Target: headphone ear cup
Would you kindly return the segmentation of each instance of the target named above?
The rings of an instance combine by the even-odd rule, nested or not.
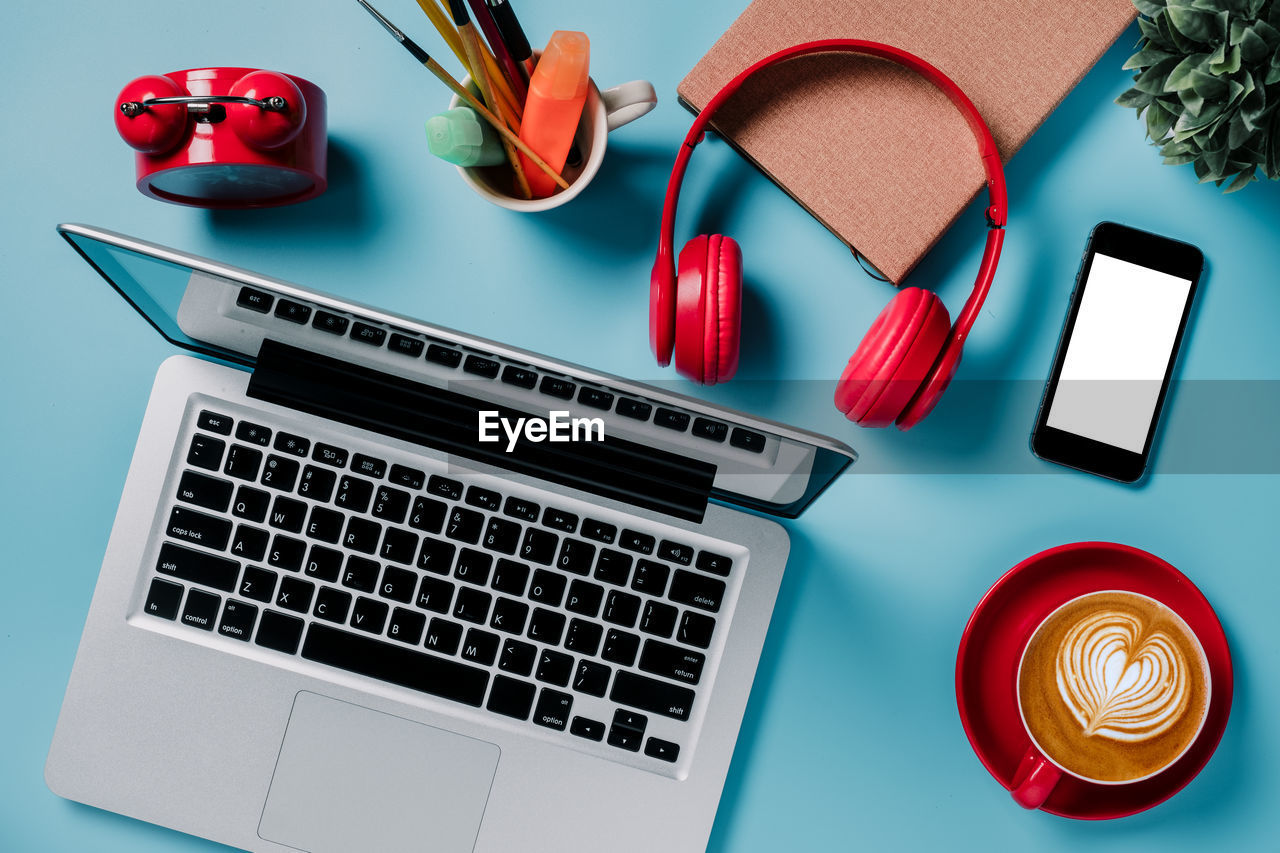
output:
[[[276,97],[283,98],[287,106],[281,111],[263,109],[253,104],[235,103],[226,104],[227,121],[244,143],[252,148],[267,150],[281,147],[296,138],[306,119],[306,104],[300,88],[285,75],[270,71],[254,71],[237,80],[230,89],[229,95],[260,100]]]
[[[136,78],[126,85],[117,96],[114,119],[117,131],[127,144],[143,154],[162,154],[175,148],[186,133],[188,122],[188,108],[182,104],[163,104],[146,106],[140,113],[130,116],[119,107],[128,103],[141,103],[149,99],[184,96],[188,93],[171,78],[157,74]]]
[[[742,280],[742,259],[740,246],[733,239],[719,235],[700,235],[686,244],[678,259],[674,352],[677,372],[694,382],[710,385],[731,379],[736,371],[739,357]]]
[[[925,381],[950,335],[950,320],[944,305],[934,293],[914,287],[903,289],[881,312],[849,361],[839,380],[835,395],[835,405],[849,419],[867,427],[883,427],[892,424],[907,406]]]

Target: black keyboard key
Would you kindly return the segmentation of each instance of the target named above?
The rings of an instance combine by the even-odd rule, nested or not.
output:
[[[312,459],[332,467],[345,468],[350,454],[345,449],[322,443],[317,443],[312,453]]]
[[[154,616],[172,621],[176,618],[184,590],[181,585],[162,580],[158,578],[153,578],[144,605],[144,612]]]
[[[296,654],[304,625],[304,620],[267,609],[262,615],[255,640],[258,645],[288,654]]]
[[[232,506],[232,513],[236,516],[259,522],[264,521],[268,511],[270,500],[270,496],[267,492],[247,486],[241,486],[237,488],[235,500]]]
[[[335,472],[310,465],[304,467],[298,487],[298,495],[326,504],[331,498],[336,480]]]
[[[313,613],[316,617],[338,624],[344,624],[347,618],[353,598],[352,594],[332,587],[322,586],[317,593]]]
[[[187,463],[197,467],[212,471],[218,470],[226,444],[223,440],[206,435],[198,434],[193,437],[187,456]]]
[[[572,539],[565,537],[555,563],[556,567],[563,571],[585,576],[589,574],[596,550],[594,545],[581,540]]]
[[[753,453],[761,453],[765,446],[765,436],[760,433],[736,427],[732,432],[730,439],[731,446],[749,451]]]
[[[648,420],[652,411],[652,405],[645,402],[629,398],[622,397],[617,401],[616,411],[619,415],[633,419],[644,421]]]
[[[407,565],[412,564],[419,539],[417,534],[398,528],[388,527],[385,531],[380,551],[380,555],[382,559]]]
[[[637,562],[636,569],[631,585],[632,589],[654,596],[662,596],[671,571],[667,565],[649,560],[642,559]]]
[[[339,315],[323,310],[317,310],[315,317],[312,322],[312,327],[336,335],[342,335],[346,330],[349,323],[348,319]]]
[[[674,743],[656,738],[650,737],[647,741],[644,749],[645,755],[660,760],[673,763],[678,759],[679,753],[679,746]]]
[[[552,646],[559,645],[566,619],[563,614],[541,608],[534,609],[527,634],[527,638]]]
[[[484,518],[481,513],[461,507],[455,506],[450,513],[446,523],[445,534],[449,538],[468,543],[475,543],[479,541],[483,526]]]
[[[312,507],[309,521],[307,525],[307,537],[330,543],[336,543],[341,539],[343,524],[345,519],[342,513],[320,506]]]
[[[167,530],[169,536],[217,550],[225,549],[230,538],[232,527],[232,522],[180,507],[174,507],[171,512]]]
[[[462,658],[471,662],[487,666],[493,663],[496,658],[501,641],[499,635],[473,628],[468,630],[462,646]]]
[[[301,613],[306,613],[310,608],[315,588],[315,584],[294,577],[286,576],[281,581],[275,600],[276,606]]]
[[[527,521],[537,522],[540,514],[540,506],[533,502],[513,497],[507,497],[503,511],[506,515]]]
[[[724,582],[685,570],[676,570],[667,598],[673,601],[712,612],[719,611],[726,588]]]
[[[469,505],[492,512],[497,512],[502,502],[501,495],[496,492],[475,486],[471,486],[467,489],[465,502]]]
[[[304,658],[429,694],[477,707],[483,702],[489,679],[486,671],[443,658],[410,650],[405,646],[354,634],[314,623],[309,629],[302,651]]]
[[[413,600],[417,575],[413,572],[388,565],[384,571],[379,591],[380,596],[404,603],[408,603]]]
[[[443,575],[449,574],[453,564],[456,546],[443,540],[431,538],[424,538],[418,555],[417,568]]]
[[[457,501],[462,499],[463,489],[462,484],[455,480],[437,475],[433,475],[428,479],[427,489],[428,493],[447,500]]]
[[[604,592],[603,586],[580,580],[574,580],[570,586],[565,606],[570,611],[593,618],[599,611]]]
[[[269,524],[275,528],[300,533],[306,523],[307,505],[301,501],[281,495],[275,499],[270,515]]]
[[[310,318],[312,309],[308,306],[282,297],[278,303],[274,313],[276,317],[298,324],[305,324]]]
[[[258,612],[258,607],[242,602],[229,599],[224,606],[217,630],[220,635],[230,637],[247,643],[252,635]]]
[[[230,435],[233,423],[231,417],[209,410],[202,410],[198,417],[197,424],[198,428],[224,435]]]
[[[547,565],[551,563],[554,557],[558,537],[551,532],[534,528],[528,528],[519,551],[520,557],[527,561]]]
[[[639,662],[639,669],[678,681],[696,685],[700,679],[706,659],[704,654],[679,647],[656,640],[646,640]]]
[[[616,541],[617,531],[617,526],[588,518],[582,523],[582,536],[607,544],[612,544]]]
[[[503,383],[526,389],[532,389],[537,385],[538,375],[535,371],[517,367],[513,365],[508,365],[503,369],[502,376]]]
[[[564,644],[566,649],[586,655],[593,656],[597,653],[603,633],[603,628],[598,624],[575,618],[570,621]]]
[[[537,655],[537,650],[534,645],[513,639],[508,639],[504,642],[498,663],[499,669],[524,676],[531,674]]]
[[[364,592],[372,593],[375,589],[379,575],[380,566],[377,562],[364,558],[351,555],[347,559],[342,581],[342,585]]]
[[[415,358],[421,355],[425,347],[425,342],[420,339],[397,333],[392,333],[388,346],[389,351]]]
[[[493,680],[493,684],[486,707],[489,711],[522,720],[528,720],[537,689],[533,684],[497,674]]]
[[[271,453],[267,458],[266,463],[262,472],[261,484],[283,491],[292,491],[295,484],[300,467],[298,462]]]
[[[389,609],[388,605],[380,601],[364,597],[358,597],[352,610],[351,623],[352,627],[374,634],[381,634],[385,625]]]
[[[529,610],[528,604],[511,599],[500,597],[495,604],[489,623],[489,627],[509,633],[519,635],[523,633]]]
[[[364,512],[368,509],[373,493],[373,484],[366,480],[348,476],[343,476],[339,482],[337,493],[333,502],[340,507],[352,512]]]
[[[257,561],[262,559],[265,554],[269,543],[270,535],[267,531],[245,525],[238,525],[231,544],[230,553],[238,558],[250,561]]]
[[[556,508],[548,507],[544,512],[542,518],[543,526],[569,533],[575,533],[579,521],[578,516]]]
[[[387,629],[387,634],[390,639],[416,646],[422,637],[426,624],[426,618],[423,614],[403,608],[396,607],[392,612],[391,619]]]
[[[468,373],[492,379],[497,377],[500,365],[498,361],[491,359],[475,355],[468,355],[465,360],[463,370]]]
[[[577,399],[582,405],[601,410],[608,410],[613,406],[614,395],[608,392],[602,390],[584,386],[579,391]]]
[[[647,633],[663,637],[670,637],[675,628],[678,615],[677,608],[670,605],[655,601],[648,601],[645,606],[640,622],[640,629]]]
[[[343,540],[344,547],[367,554],[373,554],[377,549],[382,530],[380,525],[367,519],[352,516],[348,521]]]
[[[621,728],[615,725],[610,728],[608,739],[610,745],[634,752],[638,752],[640,748],[643,734],[626,728]]]
[[[207,631],[212,631],[215,625],[221,600],[220,596],[197,589],[191,589],[188,593],[180,621],[184,624]]]
[[[419,496],[414,499],[412,510],[408,519],[409,526],[421,530],[431,533],[439,533],[442,529],[448,510],[447,505],[441,501],[425,497]]]
[[[415,604],[420,608],[440,613],[449,613],[454,589],[453,583],[432,577],[423,577],[420,582]]]
[[[353,325],[349,336],[351,340],[359,341],[379,348],[385,340],[387,333],[386,329],[359,321],[355,321]]]
[[[388,478],[391,483],[413,490],[421,489],[425,482],[426,476],[425,471],[398,464],[392,464]]]
[[[641,598],[632,594],[612,589],[607,597],[603,611],[602,618],[606,621],[626,627],[633,627],[638,617],[641,603]]]
[[[427,349],[426,360],[450,368],[456,368],[462,360],[462,353],[458,350],[434,344],[430,344]]]
[[[566,686],[571,678],[573,670],[573,657],[559,652],[544,649],[540,655],[535,676],[538,680],[562,686]]]
[[[205,508],[224,513],[230,504],[233,490],[232,483],[192,471],[185,471],[181,477],[177,493],[177,499]]]
[[[601,697],[605,695],[611,673],[611,668],[596,662],[583,660],[579,662],[574,676],[573,689],[586,694]]]
[[[232,445],[228,453],[223,473],[242,479],[250,481],[256,480],[263,456],[262,451],[241,445]]]
[[[514,554],[519,544],[520,526],[514,522],[499,518],[495,516],[490,518],[483,537],[483,544],[485,548],[506,554]]]
[[[655,424],[662,427],[681,432],[687,430],[690,420],[690,414],[663,407],[658,407],[654,419]]]
[[[682,721],[688,721],[695,694],[691,689],[620,669],[615,677],[609,697],[611,701],[624,705]]]
[[[236,428],[236,438],[249,444],[255,444],[264,447],[269,445],[272,433],[269,428],[243,420]]]
[[[715,620],[707,615],[691,611],[686,611],[681,621],[677,638],[680,642],[701,648],[709,647],[715,625]]]
[[[282,431],[277,434],[273,444],[275,450],[305,459],[310,452],[311,442],[306,438]]]
[[[692,434],[698,437],[719,443],[723,443],[728,433],[728,425],[721,422],[714,421],[701,417],[694,418]]]
[[[533,723],[559,731],[567,730],[574,697],[569,694],[547,688],[542,688],[533,717]]]
[[[567,579],[563,575],[543,569],[534,571],[529,597],[534,601],[551,606],[559,606],[562,600],[567,583]]]
[[[258,567],[248,566],[245,570],[240,582],[238,594],[261,602],[268,603],[273,600],[277,577],[276,573]]]
[[[693,548],[688,545],[667,540],[662,540],[658,545],[658,558],[688,566],[692,562]]]
[[[301,569],[306,549],[306,542],[277,534],[272,541],[267,559],[269,565],[291,571],[297,571]]]
[[[493,561],[493,557],[482,552],[464,548],[459,555],[453,575],[458,579],[481,586],[487,584]]]
[[[341,573],[343,556],[341,552],[319,546],[312,546],[309,552],[303,572],[310,578],[330,583],[336,583]]]
[[[731,558],[702,550],[697,557],[696,566],[701,570],[722,576],[728,576],[732,567],[732,562]]]
[[[274,300],[273,296],[266,292],[246,286],[242,286],[237,297],[237,305],[256,312],[265,314],[269,311]]]
[[[458,592],[452,614],[456,618],[477,624],[486,624],[488,613],[492,597],[489,593],[469,587],[461,587]]]
[[[647,555],[653,554],[655,543],[655,537],[625,528],[621,533],[620,543],[621,547]]]
[[[517,596],[523,596],[529,577],[530,571],[528,566],[511,560],[498,559],[491,585],[496,591],[510,595]]]
[[[377,479],[381,479],[385,474],[387,464],[384,460],[357,453],[352,458],[351,468],[353,472]]]
[[[460,645],[462,636],[462,627],[456,623],[438,618],[431,618],[423,645],[427,648],[441,654],[451,655],[456,653]]]
[[[570,730],[573,735],[597,742],[603,739],[605,732],[605,726],[601,722],[581,717],[574,717],[570,727]]]
[[[543,376],[539,386],[540,392],[559,399],[568,400],[572,399],[576,388],[576,384],[567,380],[551,376]]]
[[[631,570],[632,562],[631,556],[611,549],[602,549],[595,568],[594,577],[604,582],[620,586],[626,585]]]
[[[605,660],[625,666],[632,666],[639,648],[640,638],[633,634],[615,629],[609,629],[606,634],[604,646],[601,655]]]

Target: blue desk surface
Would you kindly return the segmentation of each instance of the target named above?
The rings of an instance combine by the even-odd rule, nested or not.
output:
[[[1009,165],[1010,233],[995,288],[971,339],[963,369],[960,383],[926,424],[909,435],[857,431],[826,404],[833,380],[891,289],[864,276],[842,246],[775,187],[717,142],[700,151],[685,191],[680,235],[720,228],[747,247],[746,349],[739,380],[706,396],[841,437],[864,459],[790,529],[794,548],[713,834],[712,850],[959,849],[1278,849],[1280,661],[1274,448],[1256,471],[1248,444],[1269,439],[1277,402],[1276,318],[1280,315],[1280,185],[1256,185],[1226,198],[1185,169],[1164,167],[1131,114],[1111,102],[1129,83],[1120,67],[1137,33],[1125,35]],[[155,369],[171,351],[53,232],[57,221],[84,221],[642,380],[662,379],[646,348],[647,279],[667,170],[690,116],[674,101],[676,83],[740,11],[744,0],[702,2],[693,16],[684,3],[525,3],[519,10],[532,34],[565,27],[590,32],[596,80],[652,79],[662,100],[656,112],[615,134],[599,180],[570,206],[541,217],[515,215],[484,204],[427,153],[422,123],[448,95],[351,2],[77,2],[5,3],[0,15],[3,182],[0,247],[3,292],[0,531],[6,589],[0,603],[0,850],[215,850],[217,845],[57,799],[43,784],[42,766]],[[1232,645],[1237,681],[1229,729],[1208,768],[1174,800],[1132,819],[1090,825],[1019,810],[978,763],[959,724],[952,682],[956,645],[972,607],[1001,572],[1039,549],[1084,538],[1122,541],[1154,552],[1184,570],[1216,606]],[[1033,461],[1025,443],[1086,233],[1104,217],[1185,239],[1203,246],[1210,266],[1182,363],[1184,387],[1171,401],[1158,471],[1143,488],[1122,487]],[[317,202],[271,211],[215,214],[156,203],[133,190],[132,157],[109,121],[112,97],[131,77],[206,64],[276,67],[317,81],[329,94],[332,188]],[[953,309],[964,299],[980,255],[981,216],[975,207],[922,264],[915,281],[936,284]],[[431,48],[438,39],[411,0],[383,0],[384,10]]]

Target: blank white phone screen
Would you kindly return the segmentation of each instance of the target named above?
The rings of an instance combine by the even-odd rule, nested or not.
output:
[[[1137,453],[1143,451],[1190,289],[1191,281],[1102,254],[1095,253],[1050,411],[1046,420],[1048,426]]]

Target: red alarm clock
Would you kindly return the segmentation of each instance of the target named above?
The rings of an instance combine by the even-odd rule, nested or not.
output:
[[[195,69],[137,78],[125,86],[115,102],[115,124],[122,138],[136,150],[137,188],[145,195],[171,203],[212,208],[244,208],[283,205],[315,198],[326,189],[326,113],[324,92],[306,79],[273,71],[224,67]]]

